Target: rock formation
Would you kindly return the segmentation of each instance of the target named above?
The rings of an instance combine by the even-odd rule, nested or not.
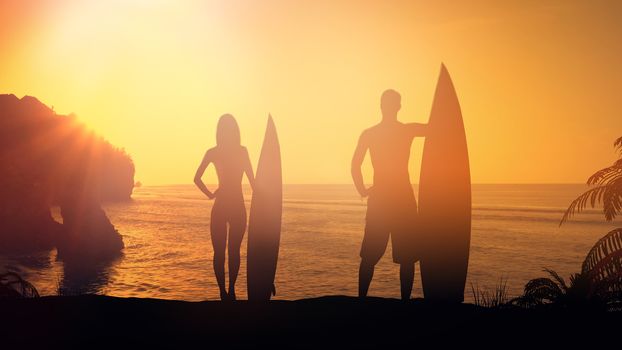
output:
[[[129,200],[134,186],[134,164],[124,150],[116,148],[99,136],[90,131],[73,116],[61,116],[35,98],[28,96],[19,99],[13,95],[0,95],[0,251],[25,251],[58,247],[59,256],[70,257],[88,256],[93,257],[105,256],[117,253],[123,248],[121,237],[110,222],[101,207],[101,201],[120,200]],[[56,222],[52,217],[50,209],[54,204],[60,206],[63,224]]]

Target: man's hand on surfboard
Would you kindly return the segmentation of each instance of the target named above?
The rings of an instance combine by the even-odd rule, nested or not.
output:
[[[408,123],[406,125],[412,137],[424,137],[427,135],[428,129],[428,124],[426,123]]]

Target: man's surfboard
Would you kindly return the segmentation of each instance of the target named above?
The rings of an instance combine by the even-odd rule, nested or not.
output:
[[[419,188],[419,227],[421,260],[420,264],[424,299],[445,302],[462,302],[464,298],[464,289],[466,281],[470,245],[471,223],[471,184],[466,137],[459,102],[452,82],[446,67],[442,64],[433,103],[423,150]]]
[[[269,116],[266,131],[256,172],[255,183],[252,196],[249,221],[247,259],[247,284],[249,300],[268,300],[275,289],[274,284],[279,248],[281,228],[282,206],[282,176],[280,148],[275,126],[271,116]]]

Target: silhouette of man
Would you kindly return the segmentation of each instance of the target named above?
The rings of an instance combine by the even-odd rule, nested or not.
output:
[[[412,140],[417,136],[424,136],[426,124],[413,123],[405,124],[397,121],[397,114],[401,107],[401,96],[396,90],[386,90],[382,95],[381,100],[382,122],[362,132],[352,159],[351,172],[356,189],[363,198],[368,196],[365,231],[360,253],[361,261],[359,272],[359,297],[366,297],[373,275],[375,266],[383,255],[390,236],[392,241],[393,261],[400,265],[401,299],[406,300],[410,299],[414,277],[414,265],[417,259],[413,232],[417,210],[417,205],[409,176],[408,165]],[[373,185],[369,189],[365,187],[361,170],[361,166],[368,149],[374,170]]]

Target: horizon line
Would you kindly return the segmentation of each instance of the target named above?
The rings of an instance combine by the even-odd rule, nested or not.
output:
[[[471,185],[584,185],[588,185],[584,182],[518,182],[478,182],[476,183],[471,183]],[[195,184],[190,182],[186,183],[171,183],[149,184],[145,184],[141,182],[141,186],[137,187],[143,187],[172,186],[193,185]],[[283,185],[311,185],[315,186],[320,185],[325,185],[329,186],[333,185],[350,185],[354,186],[354,183],[283,183]],[[215,183],[206,183],[207,186],[218,185]],[[248,183],[243,183],[242,185],[248,186]],[[412,185],[419,185],[419,183],[412,183]],[[364,184],[370,186],[373,184]]]

